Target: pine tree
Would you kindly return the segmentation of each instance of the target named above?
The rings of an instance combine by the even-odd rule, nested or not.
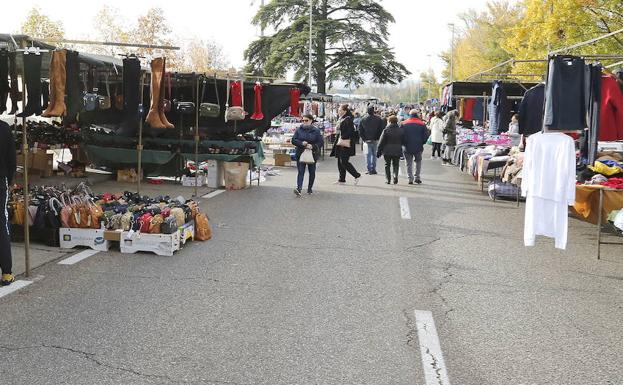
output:
[[[378,1],[368,0],[314,0],[312,10],[313,21],[312,46],[312,75],[316,80],[318,92],[324,93],[329,85],[336,81],[343,81],[349,86],[358,86],[369,80],[383,84],[397,84],[410,73],[405,66],[397,61],[393,51],[388,45],[389,25],[395,21],[392,15],[381,6]],[[297,79],[311,83],[308,78],[309,0],[273,0],[260,9],[253,20],[253,24],[260,26],[262,30],[270,28],[273,34],[261,37],[250,44],[245,53],[248,71],[259,72],[269,76],[283,76],[290,70],[294,70]]]

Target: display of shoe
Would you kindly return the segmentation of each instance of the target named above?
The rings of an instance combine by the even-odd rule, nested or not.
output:
[[[296,196],[301,197],[301,190],[297,189],[294,189],[294,193]]]
[[[2,274],[2,278],[0,282],[0,285],[3,286],[7,286],[14,282],[15,281],[15,277],[11,274]]]

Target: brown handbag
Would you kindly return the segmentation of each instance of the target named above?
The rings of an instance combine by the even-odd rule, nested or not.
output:
[[[195,240],[202,241],[206,241],[212,239],[212,232],[207,215],[202,213],[198,213],[195,219]]]
[[[163,215],[157,214],[151,220],[149,227],[149,233],[152,234],[160,234],[161,232],[161,226],[164,221]]]
[[[86,205],[89,211],[89,220],[87,224],[89,228],[94,229],[101,229],[101,219],[104,214],[102,208],[98,205],[91,201],[87,201]]]
[[[12,213],[12,223],[16,225],[23,226],[24,224],[24,210],[25,210],[23,201],[16,200],[12,202],[11,201]]]

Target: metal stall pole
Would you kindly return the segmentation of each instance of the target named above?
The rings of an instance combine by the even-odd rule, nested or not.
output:
[[[22,153],[24,161],[23,166],[24,184],[23,188],[24,208],[24,222],[23,226],[24,230],[25,269],[25,276],[29,278],[31,274],[30,257],[30,234],[28,222],[29,214],[29,186],[28,163],[29,148],[27,138],[26,118],[25,115],[22,119]],[[27,97],[26,80],[25,64],[22,61],[22,110],[25,109]]]
[[[199,109],[200,105],[199,94],[199,84],[200,76],[198,75],[196,79],[196,106],[195,110],[196,114],[195,129],[195,175],[194,198],[198,197],[198,189],[199,167],[198,157],[199,145],[199,127],[198,129],[199,121]],[[205,89],[205,78],[203,86]]]
[[[143,113],[144,93],[144,89],[145,73],[141,73],[140,92],[140,102],[138,111],[139,117],[139,141],[137,147],[138,164],[137,165],[137,194],[141,195],[140,194],[141,190],[142,168],[143,134]]]
[[[599,189],[599,202],[598,221],[597,226],[598,230],[597,239],[597,259],[600,260],[601,245],[602,223],[603,218],[602,215],[604,200],[604,191],[603,189]]]

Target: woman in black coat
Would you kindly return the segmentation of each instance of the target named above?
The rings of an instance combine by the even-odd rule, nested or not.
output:
[[[355,141],[356,135],[352,112],[349,110],[349,106],[345,104],[340,107],[339,112],[340,118],[336,127],[339,134],[333,146],[331,156],[338,159],[339,178],[337,183],[346,183],[346,172],[348,171],[355,179],[355,185],[358,184],[361,175],[350,162],[350,157],[355,155]],[[338,144],[349,144],[348,146],[340,145]]]
[[[386,184],[390,184],[392,175],[391,170],[393,165],[393,183],[397,185],[398,181],[399,167],[400,158],[403,152],[403,147],[405,144],[405,133],[403,127],[397,125],[399,119],[395,116],[390,116],[388,120],[389,124],[387,128],[385,128],[382,134],[378,145],[377,156],[379,159],[383,154],[385,161]]]

